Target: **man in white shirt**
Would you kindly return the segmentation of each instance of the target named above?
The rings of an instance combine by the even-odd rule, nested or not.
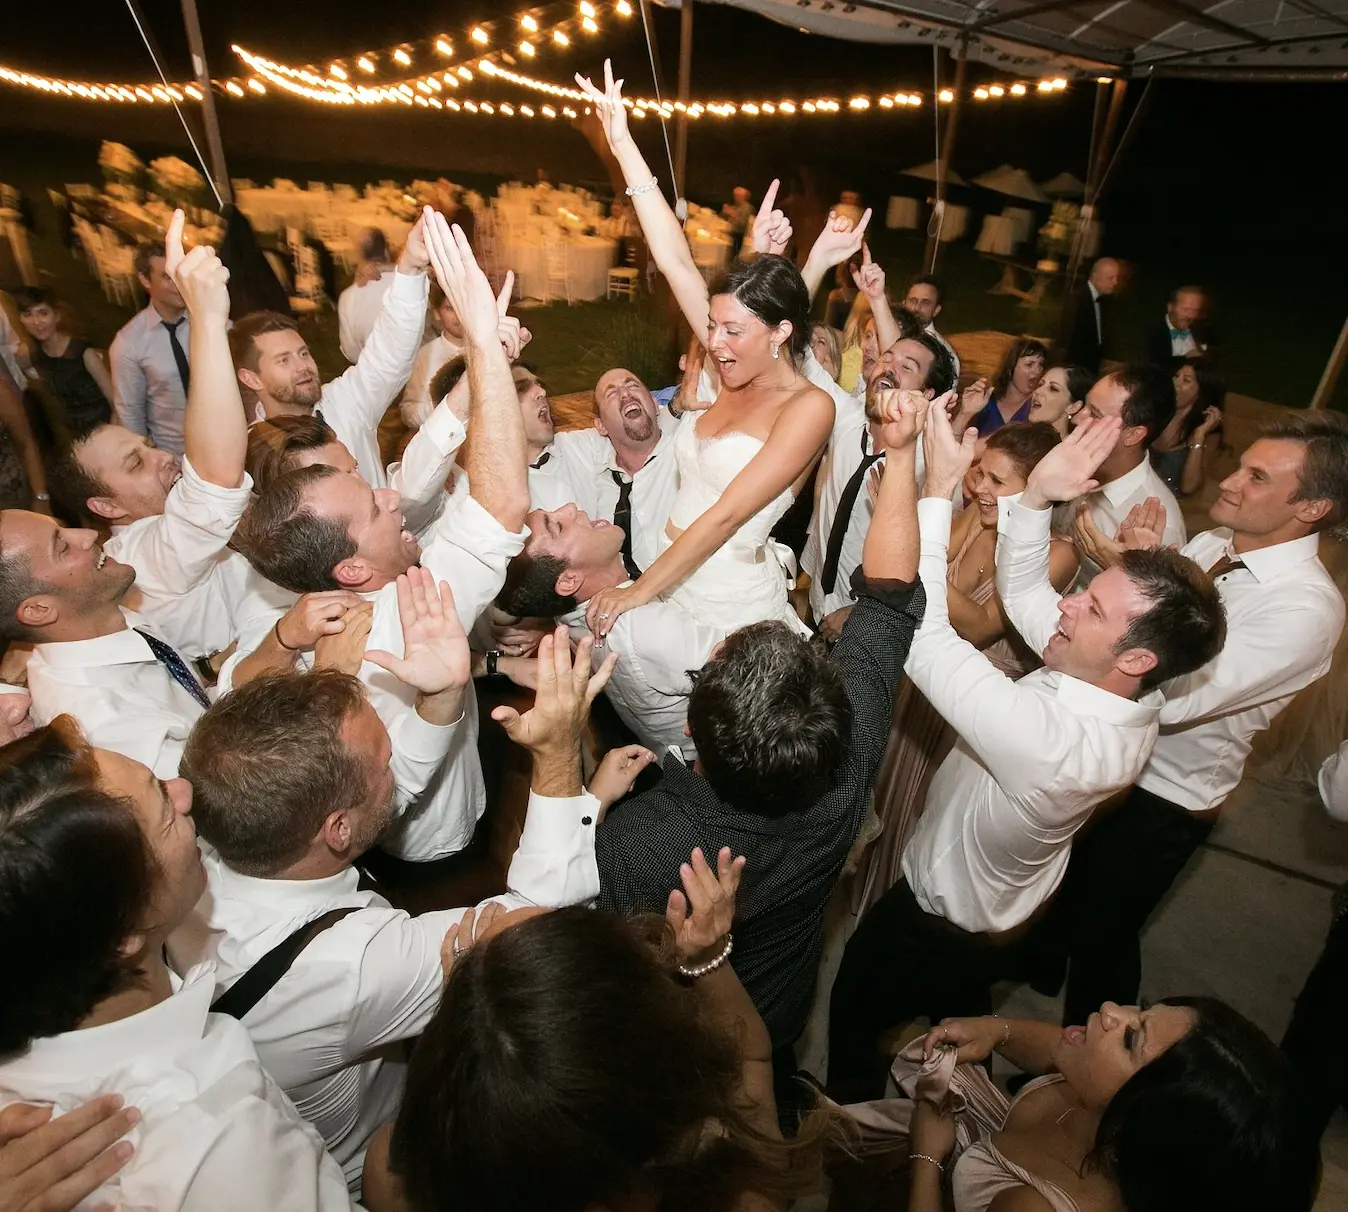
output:
[[[1105,418],[1119,418],[1123,425],[1119,442],[1097,472],[1098,486],[1076,500],[1056,506],[1054,513],[1055,530],[1071,537],[1078,513],[1086,510],[1095,526],[1106,535],[1114,535],[1134,507],[1156,497],[1165,511],[1164,541],[1167,546],[1182,546],[1186,538],[1183,514],[1171,490],[1151,466],[1148,450],[1172,419],[1176,405],[1171,375],[1147,364],[1134,364],[1102,378],[1091,388],[1082,407],[1070,419],[1073,428]],[[1081,563],[1074,589],[1081,591],[1101,569],[1078,542]]]
[[[8,510],[0,516],[0,560],[4,567],[0,633],[36,643],[27,670],[35,720],[44,723],[65,712],[78,718],[91,740],[144,762],[162,777],[174,777],[186,733],[208,703],[206,692],[179,652],[126,607],[137,569],[112,557],[99,545],[94,531],[65,529],[48,516]],[[199,361],[199,382],[190,394],[185,423],[191,456],[177,481],[177,462],[120,427],[107,426],[91,438],[91,452],[111,461],[96,465],[117,491],[99,499],[111,509],[119,499],[140,516],[122,547],[145,568],[148,604],[171,603],[178,576],[189,590],[210,572],[244,508],[252,484],[243,472],[244,431],[230,380],[225,328],[228,313],[227,272],[212,248],[195,249],[179,264],[181,211],[170,234],[174,272],[198,321],[192,337]]]
[[[444,394],[432,396],[431,386],[438,372],[451,360],[463,354],[463,330],[453,306],[436,283],[431,283],[428,302],[429,312],[439,332],[434,338],[422,345],[417,354],[412,371],[400,402],[400,410],[405,425],[410,429],[420,428]]]
[[[1101,802],[1128,786],[1142,768],[1157,737],[1161,680],[1196,669],[1220,650],[1225,627],[1217,594],[1197,566],[1173,552],[1137,553],[1081,593],[1061,600],[1049,581],[1050,501],[1078,494],[1116,441],[1121,422],[1112,418],[1082,427],[1038,464],[1018,502],[1010,503],[999,542],[998,587],[1007,612],[1030,647],[1043,655],[1045,666],[1014,682],[953,630],[946,610],[946,567],[953,493],[973,460],[976,434],[968,430],[958,442],[942,409],[933,409],[926,422],[927,474],[918,513],[923,545],[919,569],[929,604],[904,668],[914,685],[955,728],[961,737],[933,777],[920,823],[902,858],[903,877],[865,916],[846,949],[831,1001],[829,1085],[846,1102],[879,1096],[888,1062],[876,1048],[881,1033],[914,1017],[989,1013],[992,982],[1019,974],[1018,930],[1052,896],[1063,876],[1074,836]]]
[[[230,346],[237,375],[253,420],[283,414],[320,415],[343,442],[374,487],[383,488],[387,477],[379,452],[377,430],[384,413],[408,379],[423,333],[427,294],[427,253],[423,235],[424,215],[411,230],[369,336],[356,363],[336,379],[322,385],[310,350],[293,320],[276,312],[259,312],[240,318],[230,331]]]
[[[183,759],[201,835],[215,850],[206,858],[207,890],[195,912],[170,940],[170,961],[179,972],[211,959],[216,968],[218,1010],[244,1022],[266,1067],[324,1138],[357,1194],[365,1152],[374,1130],[395,1118],[405,1080],[405,1046],[419,1035],[439,1003],[444,976],[441,955],[447,931],[467,910],[454,909],[411,917],[360,884],[355,862],[383,832],[394,812],[390,738],[357,679],[332,669],[257,678],[217,703],[198,723]],[[507,879],[508,892],[491,900],[506,910],[534,904],[552,907],[588,902],[600,891],[594,852],[595,804],[586,796],[531,804]],[[439,636],[429,657],[458,665],[464,694],[469,656],[462,629]],[[254,974],[268,971],[270,955],[307,926],[317,927],[291,964],[268,985]]]
[[[593,428],[556,434],[552,449],[566,479],[577,490],[571,501],[591,517],[608,521],[624,530],[623,562],[633,580],[656,560],[678,485],[677,463],[673,445],[678,418],[659,408],[645,384],[628,369],[614,368],[601,375],[594,390],[596,412]]]
[[[943,288],[937,279],[930,275],[922,275],[910,281],[903,307],[917,316],[924,326],[923,331],[937,339],[947,349],[953,362],[955,378],[959,377],[961,370],[960,360],[953,347],[936,329],[934,321],[943,309]]]
[[[1320,535],[1348,517],[1348,431],[1336,416],[1308,414],[1271,427],[1242,454],[1240,468],[1223,482],[1209,514],[1218,527],[1196,536],[1180,550],[1212,575],[1229,617],[1229,637],[1222,655],[1208,667],[1163,686],[1162,734],[1128,798],[1085,839],[1073,857],[1054,922],[1045,923],[1044,938],[1054,937],[1055,926],[1066,931],[1069,963],[1067,1014],[1099,999],[1135,1000],[1142,972],[1138,936],[1146,920],[1213,827],[1223,802],[1239,782],[1253,741],[1298,692],[1327,672],[1346,617],[1342,596],[1318,558]],[[1141,546],[1158,543],[1158,535],[1135,535]]]
[[[360,264],[357,279],[340,293],[338,300],[339,344],[342,353],[350,363],[356,364],[382,310],[385,296],[393,285],[395,268],[391,260],[386,236],[380,229],[371,227],[363,230],[356,241]]]
[[[642,744],[661,756],[671,748],[690,761],[698,756],[686,729],[690,673],[700,669],[726,634],[724,630],[699,624],[681,607],[657,600],[620,615],[601,648],[619,659],[605,690],[612,704]],[[626,539],[621,528],[569,505],[553,511],[533,510],[525,519],[531,535],[523,552],[512,560],[497,604],[512,617],[560,618],[577,642],[590,634],[585,621],[585,604],[599,591],[633,583],[622,557]]]
[[[236,544],[262,576],[298,594],[347,589],[374,604],[369,644],[396,656],[402,649],[397,580],[418,564],[437,580],[449,583],[460,622],[468,632],[502,587],[509,559],[521,550],[528,533],[522,528],[528,505],[524,427],[507,357],[499,339],[497,302],[465,244],[452,265],[437,264],[437,273],[461,316],[467,338],[471,441],[465,455],[472,493],[447,504],[424,549],[404,527],[399,494],[321,464],[287,473],[256,499],[236,534]],[[415,691],[367,659],[359,674],[393,740],[394,771],[401,794],[415,800],[384,847],[413,862],[442,857],[465,847],[485,806],[485,788],[477,752],[476,697],[468,695],[447,756],[433,758],[404,734],[415,711]],[[278,637],[264,629],[240,640],[240,651],[221,669],[221,689],[233,684],[236,668]],[[446,424],[459,424],[450,412]]]
[[[109,351],[109,367],[113,388],[113,402],[118,422],[132,432],[149,438],[153,445],[178,456],[184,452],[183,418],[191,376],[191,319],[167,263],[164,243],[142,244],[136,251],[135,266],[138,280],[148,294],[148,305],[117,332]]]
[[[0,949],[6,960],[8,986],[24,994],[0,998],[0,1107],[19,1102],[51,1105],[58,1116],[96,1096],[115,1092],[139,1112],[130,1160],[89,1197],[86,1205],[209,1212],[225,1207],[334,1212],[351,1207],[341,1168],[264,1068],[243,1026],[209,1010],[217,987],[213,964],[203,963],[179,977],[164,962],[164,943],[204,892],[205,875],[191,818],[191,787],[182,780],[160,781],[144,765],[88,744],[68,717],[0,750]]]
[[[866,403],[850,398],[837,409],[825,469],[803,562],[811,576],[810,599],[812,612],[826,638],[836,638],[852,604],[851,576],[859,564],[874,508],[864,482],[871,467],[883,458],[883,450],[874,442],[872,407],[875,393],[896,388],[934,398],[955,387],[954,369],[944,345],[930,335],[919,332],[896,340],[882,354],[867,383]],[[919,478],[924,473],[919,453]]]

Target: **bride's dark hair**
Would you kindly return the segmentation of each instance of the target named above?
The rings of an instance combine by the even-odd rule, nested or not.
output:
[[[792,333],[785,345],[792,362],[798,365],[809,349],[811,328],[809,291],[796,265],[785,257],[773,255],[761,255],[752,260],[734,263],[726,273],[713,282],[710,291],[711,296],[731,294],[768,327],[775,327],[784,321],[792,323]]]

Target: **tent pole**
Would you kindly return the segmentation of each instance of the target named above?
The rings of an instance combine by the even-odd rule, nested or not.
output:
[[[1348,319],[1346,319],[1321,378],[1309,407],[1313,410],[1322,410],[1327,407],[1341,373],[1348,358]]]
[[[228,173],[213,92],[206,60],[196,0],[182,0],[182,10],[196,82],[202,93],[201,106],[211,164],[211,171],[215,181],[216,191],[223,205],[233,201],[232,186]]]
[[[679,110],[676,122],[675,149],[675,198],[686,197],[685,189],[688,141],[688,119],[686,109],[690,95],[693,35],[693,18],[694,0],[681,0],[680,51],[678,73],[678,99],[685,108]]]
[[[958,126],[958,121],[965,85],[969,34],[965,33],[961,35],[957,53],[955,81],[953,87],[953,95],[946,121],[944,136],[937,150],[936,202],[937,208],[943,210],[946,196],[946,181]],[[929,272],[934,272],[939,248],[939,224],[936,231],[929,231],[924,260]],[[933,104],[939,106],[939,97],[933,97]]]

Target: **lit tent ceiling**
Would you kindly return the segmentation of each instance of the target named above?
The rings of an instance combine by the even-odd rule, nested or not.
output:
[[[963,34],[969,35],[969,57],[1008,72],[1052,69],[1136,75],[1150,74],[1187,75],[1348,76],[1348,0],[1006,0],[742,0],[710,0],[751,11],[806,32],[871,43],[956,46]],[[675,8],[679,0],[662,0]]]

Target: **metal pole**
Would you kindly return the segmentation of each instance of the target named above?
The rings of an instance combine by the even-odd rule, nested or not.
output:
[[[946,121],[944,138],[938,151],[936,185],[936,206],[943,210],[945,203],[946,181],[958,126],[958,122],[965,85],[967,60],[968,34],[963,34],[960,39],[957,56],[953,95]],[[934,270],[939,249],[939,227],[929,233],[924,262],[930,270]],[[933,104],[940,106],[939,97],[933,97]]]
[[[677,98],[684,108],[679,109],[676,121],[675,152],[675,189],[677,198],[685,197],[688,133],[688,119],[686,109],[690,96],[693,35],[693,18],[694,0],[682,0],[680,35],[680,49]]]
[[[211,164],[211,173],[216,185],[216,191],[223,204],[233,202],[232,185],[228,174],[213,93],[204,48],[196,0],[182,0],[182,9],[192,61],[193,72],[202,94],[201,106]]]
[[[1326,409],[1345,364],[1348,360],[1348,320],[1345,321],[1309,407],[1314,410]]]

